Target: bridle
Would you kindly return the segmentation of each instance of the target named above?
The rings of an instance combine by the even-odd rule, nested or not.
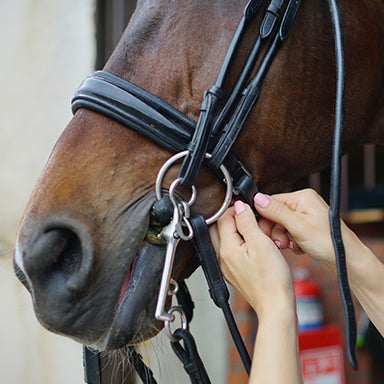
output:
[[[164,321],[170,337],[172,346],[184,365],[193,383],[209,383],[209,379],[195,347],[193,338],[188,329],[188,319],[182,304],[165,312],[165,302],[168,296],[176,294],[180,287],[171,277],[174,256],[179,240],[192,240],[209,286],[212,299],[223,311],[229,328],[246,370],[249,374],[251,361],[238,331],[228,304],[229,294],[218,265],[215,252],[209,238],[208,225],[216,220],[229,205],[233,193],[253,207],[253,198],[258,189],[245,165],[232,150],[232,146],[257,99],[264,79],[279,48],[288,37],[302,0],[272,0],[266,9],[260,28],[259,34],[250,52],[231,94],[227,98],[223,88],[239,46],[249,23],[253,21],[264,0],[250,0],[244,10],[243,15],[228,49],[215,84],[205,92],[197,123],[159,98],[131,83],[105,71],[98,71],[88,77],[77,91],[72,103],[73,114],[80,108],[86,108],[104,115],[139,133],[166,149],[176,154],[163,165],[156,183],[156,194],[158,201],[168,200],[172,214],[160,236],[167,243],[165,262],[155,315],[157,319]],[[346,318],[346,338],[349,361],[356,370],[357,364],[355,354],[356,330],[355,315],[348,282],[344,248],[341,236],[340,221],[340,183],[344,101],[344,81],[345,77],[343,43],[339,12],[336,0],[328,0],[331,13],[335,40],[337,79],[335,122],[331,175],[330,213],[331,234],[335,248],[339,285]],[[203,163],[225,184],[227,192],[223,204],[213,217],[206,219],[200,214],[191,216],[190,209],[196,194],[194,184]],[[162,180],[169,167],[180,159],[184,159],[177,178],[170,186],[167,198],[162,195]],[[87,383],[100,383],[100,373],[89,350],[85,350],[87,366]],[[130,351],[140,376],[148,382],[155,382],[151,373],[131,346]],[[174,190],[180,185],[192,189],[190,201],[179,201]],[[172,333],[168,325],[175,320],[175,313],[180,313],[183,326]],[[260,62],[255,76],[250,79],[250,74],[259,58]],[[264,56],[260,59],[261,48],[267,44]],[[180,339],[184,341],[184,348],[179,344]]]

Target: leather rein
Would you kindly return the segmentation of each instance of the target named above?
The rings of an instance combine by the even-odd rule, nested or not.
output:
[[[212,300],[222,309],[229,328],[246,370],[249,375],[251,361],[237,328],[228,304],[229,293],[220,271],[208,231],[208,224],[216,220],[229,204],[232,193],[253,207],[253,198],[258,190],[250,172],[231,148],[238,136],[252,108],[257,101],[263,81],[281,45],[288,38],[302,0],[271,0],[265,11],[258,35],[235,85],[228,98],[223,89],[241,40],[248,25],[253,21],[264,0],[250,0],[247,4],[224,59],[215,84],[204,93],[200,116],[197,123],[167,103],[139,87],[108,72],[98,71],[90,75],[76,92],[72,102],[73,114],[80,108],[86,108],[108,117],[146,137],[162,147],[176,154],[163,166],[156,185],[158,200],[171,199],[172,220],[163,231],[163,239],[167,245],[165,263],[155,317],[164,321],[167,329],[175,317],[174,313],[179,313],[183,323],[182,328],[170,333],[171,345],[182,362],[193,383],[210,383],[204,367],[198,355],[194,341],[188,330],[188,323],[193,315],[186,316],[185,312],[190,313],[193,306],[189,294],[179,295],[186,290],[184,282],[178,284],[171,279],[173,259],[179,240],[193,240],[197,254],[207,280]],[[346,340],[349,362],[357,370],[357,363],[355,354],[356,330],[355,314],[348,282],[345,255],[340,226],[340,184],[344,103],[344,81],[345,77],[343,43],[339,12],[336,0],[328,0],[334,32],[337,72],[336,109],[331,175],[330,213],[331,234],[335,250],[339,284],[346,320]],[[194,184],[203,163],[227,186],[227,196],[218,214],[207,220],[198,214],[191,217],[189,208],[193,204]],[[84,348],[86,382],[90,384],[101,384],[101,376],[98,355]],[[170,165],[183,158],[178,177],[169,189],[169,198],[162,198],[161,187],[162,178]],[[143,382],[155,383],[152,373],[132,346],[127,348],[131,360]],[[180,201],[174,196],[174,190],[178,185],[193,189],[190,202]],[[178,292],[178,297],[183,297],[181,305],[164,312],[164,304],[168,295]],[[250,79],[250,75],[259,57],[261,48],[268,44],[255,76]],[[170,292],[170,286],[175,287],[174,292]],[[179,344],[183,339],[184,347]]]

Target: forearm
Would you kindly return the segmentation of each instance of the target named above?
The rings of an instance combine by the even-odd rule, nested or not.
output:
[[[268,316],[259,319],[259,325],[255,345],[250,379],[249,384],[262,384],[266,383],[271,384],[297,384],[302,383],[302,378],[298,344],[298,326],[296,313],[294,309],[290,308],[288,310]]]
[[[345,238],[348,275],[351,288],[356,297],[364,309],[368,316],[382,335],[384,335],[384,266],[381,262],[353,233],[349,233]]]

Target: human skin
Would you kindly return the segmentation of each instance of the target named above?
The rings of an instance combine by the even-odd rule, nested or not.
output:
[[[250,304],[257,314],[259,322],[255,344],[250,379],[249,383],[288,383],[297,384],[302,382],[301,370],[298,345],[298,327],[293,287],[292,276],[286,261],[273,241],[262,232],[249,206],[239,201],[232,208],[228,209],[218,222],[217,231],[213,229],[211,233],[214,243],[219,249],[219,256],[220,266],[225,277],[230,283]]]
[[[259,194],[255,198],[255,205],[262,218],[258,224],[263,232],[274,241],[279,242],[281,248],[291,248],[297,254],[305,253],[322,264],[327,269],[336,274],[335,254],[331,240],[328,213],[329,207],[325,202],[315,191],[308,189],[296,192],[271,196]],[[384,336],[384,284],[384,265],[358,238],[354,232],[343,222],[341,222],[342,236],[345,248],[348,277],[352,291],[379,332]]]
[[[218,249],[220,266],[226,279],[249,303],[258,315],[259,325],[255,346],[250,379],[250,383],[298,383],[302,382],[297,343],[297,320],[291,272],[279,249],[291,248],[298,255],[305,253],[320,263],[329,271],[336,273],[335,254],[330,234],[329,215],[329,206],[315,191],[309,189],[290,193],[270,196],[260,193],[255,196],[255,206],[262,218],[257,222],[248,206],[241,202],[237,202],[220,219],[217,226],[211,229],[211,236],[216,249]],[[380,333],[384,336],[384,265],[358,238],[354,232],[342,221],[341,226],[345,249],[349,283],[354,294]],[[279,360],[279,370],[273,369]]]

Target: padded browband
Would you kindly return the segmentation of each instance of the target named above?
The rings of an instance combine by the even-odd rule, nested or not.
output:
[[[175,108],[149,92],[106,71],[97,71],[87,78],[76,92],[72,102],[72,111],[74,115],[79,108],[85,108],[101,114],[112,119],[133,130],[173,153],[177,153],[186,150],[196,128],[196,122]],[[224,162],[224,164],[232,175],[235,192],[241,195],[249,204],[257,190],[250,173],[234,152],[230,151]],[[207,167],[222,180],[223,178],[220,170],[206,162]],[[209,148],[217,144],[217,139],[211,135]]]
[[[97,71],[89,76],[83,83],[77,91],[72,101],[72,112],[74,113],[80,108],[86,108],[102,114],[118,122],[144,136],[172,152],[179,152],[185,150],[187,143],[191,140],[195,125],[194,121],[162,100],[142,89],[110,73],[103,71]]]

